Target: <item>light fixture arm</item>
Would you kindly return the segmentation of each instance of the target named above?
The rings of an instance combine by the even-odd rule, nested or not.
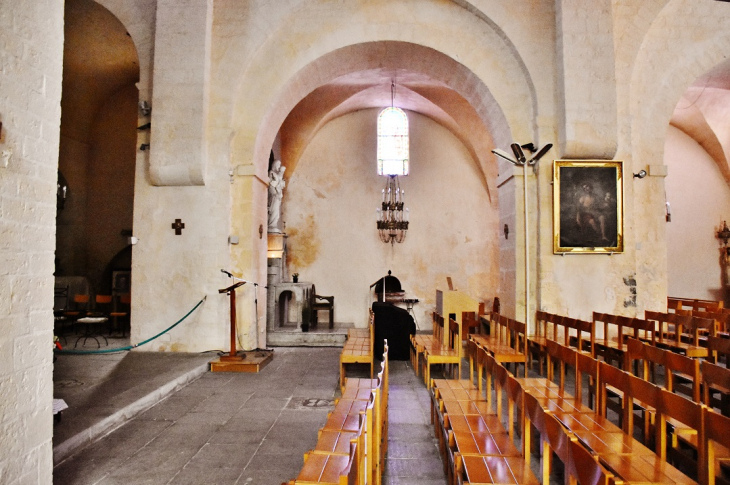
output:
[[[523,151],[520,145],[516,143],[514,143],[510,145],[515,156],[515,158],[519,163],[520,165],[526,163],[526,159]]]
[[[507,153],[500,149],[494,149],[493,148],[492,153],[514,165],[521,165],[517,161],[512,159]]]

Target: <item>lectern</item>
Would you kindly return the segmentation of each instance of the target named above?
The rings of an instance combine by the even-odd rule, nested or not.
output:
[[[229,295],[230,305],[230,350],[229,355],[220,357],[220,362],[238,362],[245,359],[245,355],[238,355],[236,345],[237,338],[236,321],[237,320],[236,313],[236,296],[235,291],[238,287],[243,286],[246,282],[239,281],[228,287],[219,290],[219,294],[226,293]]]
[[[240,355],[237,349],[237,332],[236,327],[237,323],[236,310],[236,289],[244,285],[246,282],[240,281],[228,287],[219,290],[219,294],[228,293],[230,302],[230,352],[226,355],[222,355],[218,358],[210,363],[210,368],[211,372],[245,372],[254,373],[258,372],[272,359],[273,355],[272,351],[265,350],[243,351]]]

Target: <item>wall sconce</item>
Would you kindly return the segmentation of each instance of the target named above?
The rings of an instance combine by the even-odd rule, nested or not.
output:
[[[60,171],[58,171],[57,188],[57,210],[63,210],[65,206],[65,202],[67,198],[68,194],[68,184],[65,178]]]
[[[645,170],[641,170],[637,173],[633,174],[633,177],[636,178],[642,179],[647,176],[647,171]]]
[[[725,221],[723,221],[723,228],[718,231],[716,235],[718,239],[722,240],[723,244],[724,252],[726,257],[730,256],[730,249],[728,246],[728,242],[730,239],[730,227],[729,229]]]

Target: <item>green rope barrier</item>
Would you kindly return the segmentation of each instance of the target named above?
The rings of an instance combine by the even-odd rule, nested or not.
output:
[[[112,353],[126,351],[139,347],[146,344],[168,332],[182,322],[198,308],[207,298],[205,295],[190,311],[174,324],[156,335],[137,344],[110,349],[84,350],[61,350],[54,348],[54,353],[64,355],[68,355],[99,354]]]

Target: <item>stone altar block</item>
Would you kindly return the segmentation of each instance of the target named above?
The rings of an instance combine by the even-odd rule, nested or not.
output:
[[[272,311],[271,320],[274,330],[287,328],[291,329],[300,328],[304,320],[305,308],[309,310],[306,323],[311,325],[311,300],[313,297],[313,283],[309,282],[280,282],[269,288],[273,298],[272,305],[268,308]]]

